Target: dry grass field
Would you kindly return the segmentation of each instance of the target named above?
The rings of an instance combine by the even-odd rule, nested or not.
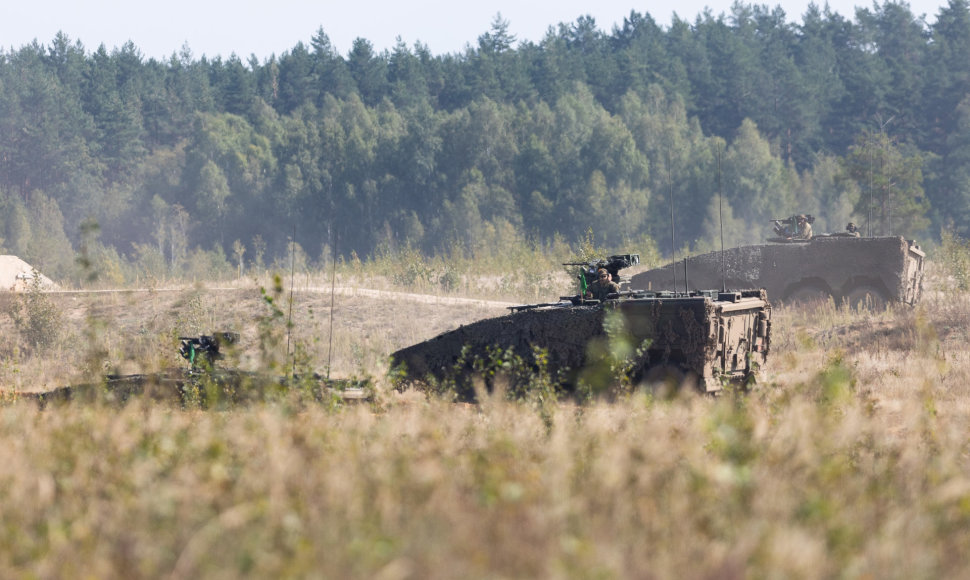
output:
[[[349,290],[334,295],[332,342],[329,280],[308,280],[275,294],[276,317],[254,281],[223,288],[48,294],[58,328],[56,339],[42,346],[25,342],[9,314],[21,306],[23,296],[0,295],[0,578],[718,578],[937,578],[970,576],[970,294],[929,292],[920,306],[863,314],[829,306],[810,312],[776,308],[770,366],[753,392],[710,398],[687,393],[667,402],[636,392],[609,403],[488,398],[477,405],[462,405],[392,389],[384,375],[389,352],[464,323],[505,312],[500,301],[533,301],[535,289],[468,291],[425,299],[393,293],[392,284],[350,277],[336,280],[339,288],[366,287],[390,291],[375,296]],[[284,400],[211,412],[137,401],[122,406],[73,404],[41,410],[15,393],[45,390],[115,372],[148,372],[179,365],[177,336],[237,330],[244,346],[234,363],[245,368],[284,368],[287,337],[303,366],[338,377],[369,376],[376,385],[375,397],[367,403],[318,405]]]

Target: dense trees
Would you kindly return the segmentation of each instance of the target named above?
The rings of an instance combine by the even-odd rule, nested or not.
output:
[[[812,5],[796,24],[780,8],[736,3],[728,14],[705,13],[661,27],[650,15],[633,12],[613,31],[602,31],[589,16],[555,26],[538,42],[518,42],[501,16],[460,54],[433,55],[421,43],[380,52],[359,37],[345,56],[338,53],[323,28],[282,55],[198,59],[184,46],[164,62],[145,58],[133,44],[90,51],[61,32],[48,45],[32,44],[0,54],[0,249],[23,254],[56,277],[70,273],[72,249],[81,250],[85,224],[98,223],[98,254],[145,262],[145,270],[185,271],[202,250],[234,259],[270,260],[285,253],[292,233],[312,259],[336,243],[339,253],[366,256],[379,249],[408,246],[426,251],[496,251],[509,232],[539,241],[579,237],[592,226],[601,244],[668,244],[671,212],[677,224],[677,246],[700,250],[711,247],[723,224],[726,243],[757,242],[772,218],[805,211],[817,215],[816,229],[839,230],[851,219],[874,233],[935,236],[943,226],[970,233],[970,7],[967,0],[950,0],[930,25],[899,0],[857,10],[852,19]]]

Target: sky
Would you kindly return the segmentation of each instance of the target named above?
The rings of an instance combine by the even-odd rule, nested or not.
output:
[[[461,52],[466,45],[476,46],[478,37],[488,31],[497,14],[509,23],[509,31],[519,41],[541,41],[549,27],[562,22],[571,23],[583,15],[593,16],[599,29],[608,33],[633,11],[650,14],[661,26],[668,26],[674,13],[691,22],[708,7],[714,15],[729,13],[733,0],[681,0],[674,2],[631,0],[549,0],[541,3],[521,0],[494,0],[465,3],[448,0],[279,0],[259,3],[235,0],[185,0],[149,1],[125,0],[6,0],[0,23],[0,45],[4,50],[17,49],[34,41],[48,46],[59,31],[74,41],[80,40],[89,54],[103,44],[110,51],[132,41],[145,58],[167,59],[187,45],[196,60],[202,56],[227,58],[234,53],[246,62],[252,54],[260,61],[292,49],[299,41],[307,45],[321,26],[339,53],[347,55],[355,38],[368,39],[377,51],[394,48],[399,38],[409,47],[420,41],[435,55]],[[800,22],[810,0],[780,0],[765,3],[770,7],[781,6],[791,22]],[[911,10],[931,23],[947,0],[914,0],[909,3]],[[872,8],[872,0],[830,0],[829,9],[853,20],[856,5]]]

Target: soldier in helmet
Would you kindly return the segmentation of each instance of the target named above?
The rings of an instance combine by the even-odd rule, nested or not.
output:
[[[602,301],[607,299],[608,295],[612,293],[618,293],[620,290],[619,285],[611,280],[611,276],[605,268],[600,268],[597,272],[597,280],[590,284],[587,288],[586,298],[591,298]]]
[[[797,216],[796,223],[796,232],[792,237],[793,239],[810,240],[812,237],[812,227],[806,215],[802,214]]]
[[[846,234],[853,237],[860,237],[860,233],[857,227],[853,222],[849,222],[846,227]]]

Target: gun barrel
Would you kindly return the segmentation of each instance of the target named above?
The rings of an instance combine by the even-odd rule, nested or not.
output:
[[[569,303],[561,301],[559,302],[553,302],[530,304],[511,306],[507,307],[510,311],[515,312],[545,307],[558,306],[563,306]]]

